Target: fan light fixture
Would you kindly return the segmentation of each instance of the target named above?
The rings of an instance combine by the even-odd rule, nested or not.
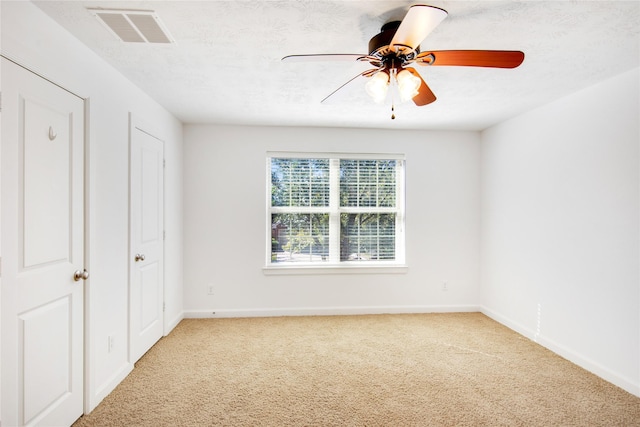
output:
[[[391,82],[394,78],[401,102],[410,100],[417,95],[421,84],[420,78],[414,75],[409,71],[404,69],[397,73],[395,69],[391,69],[392,77],[385,70],[378,72],[372,76],[365,86],[366,91],[376,103],[383,103],[386,97]]]
[[[372,76],[365,86],[366,91],[372,98],[376,103],[382,103],[385,99],[388,91],[390,78],[389,74],[384,71],[380,71]]]
[[[404,69],[397,73],[396,79],[398,84],[398,89],[400,96],[401,101],[406,101],[411,99],[419,93],[418,89],[420,88],[421,84],[421,79],[413,75],[410,71]]]

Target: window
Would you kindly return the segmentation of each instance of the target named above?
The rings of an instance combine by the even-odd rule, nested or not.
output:
[[[268,158],[268,218],[269,228],[267,266],[325,266],[350,265],[367,266],[404,264],[404,159],[398,155],[324,155],[320,154],[306,155],[283,153],[272,153]]]

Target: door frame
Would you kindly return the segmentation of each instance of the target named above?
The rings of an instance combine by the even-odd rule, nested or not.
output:
[[[91,97],[84,98],[84,199],[84,234],[85,238],[84,245],[84,260],[87,271],[91,272],[90,242],[91,194],[91,176],[90,172],[91,168],[91,150],[90,113]],[[91,312],[90,296],[91,292],[91,275],[84,283],[84,314],[83,312],[84,323],[84,396],[83,400],[84,414],[89,414],[93,408],[92,403],[92,386],[94,379],[91,360],[93,360],[91,351],[92,347]]]
[[[128,247],[128,290],[129,310],[128,333],[129,334],[128,341],[129,349],[128,353],[129,363],[133,366],[137,360],[134,355],[135,351],[133,334],[132,329],[133,305],[131,303],[133,290],[132,283],[134,264],[134,254],[132,228],[133,205],[131,196],[132,174],[132,164],[133,142],[134,134],[136,129],[152,137],[162,143],[163,160],[162,173],[162,225],[163,231],[162,248],[163,258],[161,274],[162,276],[162,287],[161,291],[162,295],[162,336],[166,335],[165,302],[165,295],[166,263],[163,256],[166,252],[166,245],[164,237],[164,231],[166,228],[165,209],[166,195],[166,179],[164,153],[166,144],[164,140],[156,135],[160,133],[145,120],[141,119],[139,115],[129,111],[129,177],[128,181],[129,185],[129,217],[128,234],[129,238]]]

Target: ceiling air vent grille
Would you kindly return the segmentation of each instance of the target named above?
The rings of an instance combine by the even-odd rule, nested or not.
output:
[[[102,23],[121,41],[131,43],[174,43],[174,41],[154,11],[129,10],[89,9],[98,19]]]

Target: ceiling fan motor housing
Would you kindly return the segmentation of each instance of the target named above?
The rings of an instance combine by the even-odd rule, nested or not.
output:
[[[405,59],[405,55],[396,52],[389,49],[388,48],[401,22],[402,21],[392,21],[385,24],[381,27],[381,32],[371,38],[368,45],[369,55],[379,57],[382,63],[389,62],[391,60],[400,59],[398,66],[403,63]],[[420,51],[419,45],[414,51],[410,52],[411,57],[415,57]]]

